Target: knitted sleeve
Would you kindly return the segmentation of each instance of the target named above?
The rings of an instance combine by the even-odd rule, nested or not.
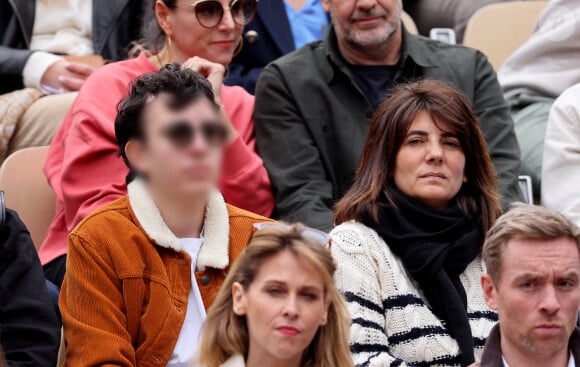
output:
[[[385,270],[380,268],[384,260],[380,258],[380,253],[372,250],[376,247],[369,243],[369,237],[358,231],[354,225],[341,225],[332,232],[333,240],[331,250],[337,266],[335,280],[339,289],[345,296],[352,319],[352,325],[350,335],[351,352],[356,365],[372,367],[407,366],[402,360],[394,357],[390,354],[390,346],[386,330],[387,320],[386,310],[382,298],[380,272]]]

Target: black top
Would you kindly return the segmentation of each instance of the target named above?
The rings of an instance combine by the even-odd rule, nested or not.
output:
[[[351,72],[356,85],[360,88],[370,104],[373,111],[376,110],[380,103],[384,100],[386,95],[391,89],[398,67],[397,65],[355,65],[345,62],[346,66]]]
[[[57,362],[57,357],[60,344],[60,326],[49,296],[39,259],[27,229],[18,216],[14,211],[6,209],[5,225],[0,231],[0,342],[4,351],[4,355],[10,367],[36,367],[55,366]]]

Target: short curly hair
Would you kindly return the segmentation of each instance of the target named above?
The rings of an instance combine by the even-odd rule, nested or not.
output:
[[[221,108],[216,102],[211,83],[199,74],[187,68],[182,68],[178,62],[164,66],[156,72],[146,74],[140,77],[131,84],[130,92],[118,105],[118,111],[115,121],[115,133],[120,155],[129,169],[126,182],[130,183],[137,175],[130,163],[125,152],[125,148],[128,142],[135,139],[143,139],[143,112],[150,98],[163,94],[169,94],[168,107],[173,110],[178,110],[182,109],[191,103],[201,98],[207,98],[212,104],[217,113]]]

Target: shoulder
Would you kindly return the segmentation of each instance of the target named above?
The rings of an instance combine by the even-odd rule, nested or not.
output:
[[[359,222],[353,221],[340,224],[331,231],[330,235],[332,239],[332,247],[337,246],[344,250],[355,252],[368,250],[370,248],[378,246],[383,241],[375,231],[369,227]]]
[[[108,96],[112,92],[121,91],[124,95],[129,88],[132,81],[144,74],[155,71],[154,67],[144,55],[136,58],[110,63],[99,68],[92,73],[83,86],[79,93],[79,98],[87,94],[96,91],[100,92],[99,96]],[[105,87],[107,93],[103,93]]]
[[[252,232],[253,224],[257,223],[268,222],[272,222],[273,220],[251,212],[244,210],[228,204],[226,204],[228,212],[230,225],[230,230],[232,234],[241,235],[247,238],[249,238]]]
[[[131,217],[131,211],[128,198],[126,195],[112,202],[93,212],[80,222],[73,230],[69,236],[76,237],[92,242],[99,239],[107,239],[106,242],[109,242],[112,233],[117,234],[129,232],[131,227],[137,227]]]
[[[277,70],[281,73],[285,74],[300,71],[300,73],[292,75],[295,77],[314,70],[317,64],[317,60],[320,60],[325,54],[325,50],[324,41],[316,41],[303,46],[296,50],[285,55],[269,64],[265,69],[265,71],[270,72]]]

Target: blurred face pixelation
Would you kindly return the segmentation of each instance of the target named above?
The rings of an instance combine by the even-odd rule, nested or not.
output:
[[[289,251],[283,251],[264,261],[256,277],[248,289],[244,290],[240,284],[236,283],[233,287],[234,312],[238,315],[245,315],[249,331],[249,354],[254,360],[267,361],[272,365],[278,361],[299,361],[304,351],[310,344],[320,326],[325,324],[329,305],[325,299],[323,279],[312,265]]]
[[[201,131],[204,126],[211,123],[219,123],[219,115],[207,98],[200,98],[178,110],[170,109],[167,102],[168,95],[162,95],[151,98],[144,109],[143,118],[144,141],[135,140],[129,143],[136,145],[128,149],[132,152],[130,159],[134,167],[147,178],[148,182],[156,187],[183,197],[194,196],[199,197],[207,196],[216,187],[221,167],[222,151],[220,144],[212,144]],[[166,132],[176,125],[190,125],[194,132],[192,140],[181,146],[172,141]]]
[[[382,45],[388,41],[400,28],[402,8],[402,0],[323,0],[323,4],[326,11],[330,13],[335,30],[338,39],[348,43],[356,48],[377,47]]]
[[[243,30],[243,26],[235,23],[229,10],[226,10],[221,20],[218,25],[212,28],[207,28],[201,25],[197,19],[194,7],[190,6],[196,2],[195,0],[178,1],[178,7],[173,10],[168,10],[167,22],[171,29],[172,46],[178,48],[187,58],[197,56],[212,62],[227,65],[231,62],[233,55],[241,40]],[[219,0],[223,7],[229,9],[230,4],[230,0]]]
[[[502,256],[499,279],[493,280],[486,273],[482,278],[482,284],[488,306],[498,312],[502,339],[502,351],[512,350],[521,355],[549,358],[559,353],[568,353],[568,343],[577,321],[578,310],[580,305],[580,259],[578,247],[572,238],[563,237],[555,240],[536,240],[516,238],[508,241]]]
[[[465,165],[465,155],[458,139],[452,131],[443,123],[435,123],[429,113],[421,110],[412,123],[397,154],[393,178],[398,189],[408,196],[415,199],[436,210],[446,209],[458,193],[466,179],[464,175]]]

